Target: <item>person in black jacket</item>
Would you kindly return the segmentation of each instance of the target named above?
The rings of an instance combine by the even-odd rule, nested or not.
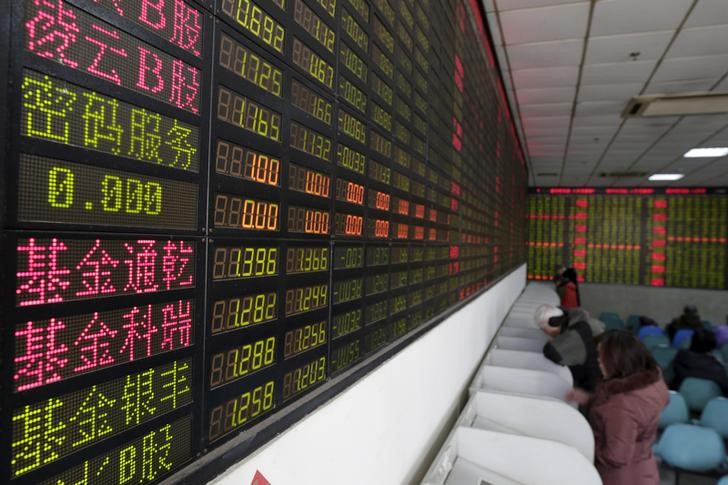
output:
[[[573,377],[574,386],[585,390],[593,393],[600,375],[597,349],[594,338],[603,332],[603,324],[599,321],[590,317],[586,311],[577,308],[565,311],[561,308],[550,305],[542,305],[537,308],[534,316],[537,324],[550,338],[549,342],[544,345],[543,352],[544,356],[556,364],[568,366]]]
[[[678,330],[683,329],[690,329],[695,330],[703,328],[700,316],[699,315],[697,307],[693,305],[686,305],[683,310],[682,314],[674,319],[665,328],[671,342]]]
[[[690,348],[686,350],[681,350],[677,353],[673,362],[674,376],[671,387],[677,391],[686,377],[694,377],[713,381],[719,386],[724,396],[728,396],[728,376],[722,363],[711,353],[716,345],[716,338],[712,331],[701,328],[696,330],[693,335]]]

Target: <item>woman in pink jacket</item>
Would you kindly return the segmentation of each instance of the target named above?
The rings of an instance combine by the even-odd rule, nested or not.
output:
[[[595,464],[605,485],[659,485],[659,472],[651,449],[656,438],[660,413],[669,401],[668,390],[663,380],[659,367],[645,346],[628,331],[612,331],[605,334],[598,346],[600,368],[604,378],[598,385],[594,394],[590,395],[582,390],[576,389],[567,397],[588,406],[588,419],[595,435]]]

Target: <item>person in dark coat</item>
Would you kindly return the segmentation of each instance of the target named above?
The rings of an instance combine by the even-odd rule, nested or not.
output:
[[[578,277],[576,271],[572,268],[566,268],[562,266],[557,271],[554,281],[557,293],[560,299],[560,306],[564,308],[573,308],[580,307],[581,305],[578,283]]]
[[[702,323],[697,308],[693,305],[688,305],[684,307],[682,314],[674,319],[665,327],[670,340],[672,341],[676,332],[681,329],[686,329],[697,330],[703,328]]]
[[[587,407],[587,417],[595,436],[595,464],[605,485],[659,485],[660,479],[656,461],[652,452],[652,445],[656,440],[660,414],[669,401],[668,389],[663,381],[660,369],[649,351],[631,332],[617,330],[605,333],[598,346],[599,364],[603,377],[593,395],[577,388],[567,394],[567,399],[578,402]]]
[[[596,345],[594,338],[603,332],[603,324],[598,320],[591,318],[587,312],[578,308],[565,311],[561,308],[546,304],[538,307],[535,314],[535,320],[537,324],[551,339],[543,347],[543,355],[556,364],[568,366],[573,377],[576,386],[590,391],[594,390],[599,374]]]
[[[672,389],[678,390],[684,379],[688,377],[694,377],[713,381],[719,386],[724,396],[728,396],[728,377],[724,366],[712,353],[716,345],[715,334],[709,330],[701,328],[696,330],[692,338],[690,348],[681,350],[676,355],[673,362],[674,377],[671,384]]]

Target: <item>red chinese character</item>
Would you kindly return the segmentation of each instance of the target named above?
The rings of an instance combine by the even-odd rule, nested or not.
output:
[[[169,101],[181,109],[189,110],[194,113],[198,113],[198,109],[197,105],[199,89],[199,71],[195,68],[187,65],[179,59],[175,59],[172,63],[172,76],[171,81],[172,83]]]
[[[112,258],[106,250],[101,247],[101,240],[96,240],[93,246],[77,265],[75,269],[81,272],[82,278],[82,285],[86,288],[76,292],[76,296],[83,297],[94,296],[102,294],[112,294],[117,291],[112,282],[111,276],[112,270],[118,266],[119,260]]]
[[[61,356],[69,350],[65,344],[56,345],[56,333],[64,329],[65,325],[61,320],[51,319],[47,326],[34,326],[34,322],[28,321],[24,327],[16,330],[15,337],[23,351],[17,352],[14,362],[17,371],[13,377],[18,383],[17,391],[26,390],[61,380],[58,370],[66,366],[68,359]]]
[[[200,18],[200,12],[195,9],[191,8],[182,0],[174,0],[174,9],[173,32],[172,38],[170,38],[170,42],[175,44],[184,49],[190,51],[198,57],[200,54],[199,46],[202,28]]]
[[[172,303],[168,304],[162,309],[163,317],[162,327],[163,335],[161,346],[162,349],[174,350],[176,348],[182,348],[190,346],[190,339],[192,323],[192,306],[190,301],[183,301],[179,300],[176,305]]]
[[[193,249],[191,245],[185,245],[184,241],[175,242],[168,240],[164,248],[165,253],[163,257],[163,266],[162,270],[164,274],[163,280],[167,290],[177,287],[193,286],[193,277],[191,273],[185,278],[183,278],[186,268],[194,254]]]
[[[110,328],[99,318],[99,314],[95,312],[91,322],[86,326],[78,337],[74,342],[74,346],[82,345],[79,351],[83,364],[72,369],[76,372],[85,372],[89,370],[114,364],[114,359],[109,350],[111,341],[118,332]]]
[[[125,243],[124,245],[132,258],[124,260],[128,270],[128,278],[127,283],[124,289],[125,292],[146,293],[158,291],[159,286],[156,282],[156,272],[155,274],[157,252],[154,248],[156,241],[152,240],[140,240],[136,243],[141,245],[141,249],[137,249],[133,244]]]
[[[92,63],[87,69],[91,73],[121,86],[121,79],[116,69],[112,67],[107,71],[103,70],[101,65],[102,61],[106,65],[114,66],[114,61],[107,59],[103,60],[107,50],[111,53],[124,58],[128,57],[127,52],[122,48],[113,46],[121,44],[121,40],[119,32],[115,30],[110,30],[95,24],[91,24],[91,28],[98,33],[98,37],[91,37],[87,35],[84,36],[85,40],[97,47],[97,52]],[[103,41],[101,37],[105,37]]]
[[[19,267],[23,259],[22,253],[27,253],[26,270],[16,272],[18,283],[16,291],[20,306],[27,306],[41,304],[61,302],[63,298],[60,294],[61,290],[66,290],[70,285],[70,281],[66,279],[71,272],[67,268],[58,268],[58,257],[60,252],[69,250],[63,242],[53,239],[49,245],[36,244],[36,239],[30,238],[25,245],[21,244],[17,247]],[[21,297],[25,294],[26,298]]]
[[[120,15],[124,17],[125,13],[120,4],[122,0],[108,0],[112,5],[113,9]],[[106,0],[92,0],[97,4],[101,4],[101,3]]]
[[[148,304],[146,314],[141,315],[141,320],[137,320],[137,316],[141,314],[140,308],[135,307],[128,313],[123,315],[124,319],[129,320],[121,327],[127,332],[125,340],[120,352],[121,355],[126,351],[129,356],[129,361],[134,361],[136,354],[136,341],[141,340],[145,346],[144,350],[145,354],[144,357],[148,357],[152,355],[152,335],[158,331],[152,320],[152,306]]]
[[[78,68],[78,63],[66,56],[66,51],[77,41],[77,37],[80,31],[76,23],[76,16],[72,10],[63,8],[63,0],[31,0],[36,9],[28,8],[31,12],[35,10],[33,18],[25,22],[27,38],[27,49],[39,56],[57,61],[67,66],[74,68]]]

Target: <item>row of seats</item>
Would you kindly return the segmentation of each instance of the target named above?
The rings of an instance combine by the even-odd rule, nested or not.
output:
[[[558,298],[552,285],[534,282],[529,284],[512,308],[492,344],[471,384],[469,400],[422,482],[427,485],[452,485],[485,483],[533,485],[561,485],[565,483],[578,483],[582,485],[602,484],[594,465],[594,438],[588,423],[575,407],[565,402],[564,396],[574,383],[568,368],[555,365],[540,353],[547,337],[534,325],[533,317],[536,307],[545,303],[558,305]]]
[[[699,419],[693,424],[690,419],[689,404],[682,394],[674,391],[670,391],[670,400],[668,405],[663,411],[660,417],[660,429],[665,429],[654,449],[655,454],[659,457],[668,465],[679,471],[683,470],[702,473],[715,471],[726,464],[726,449],[725,442],[728,438],[728,399],[721,397],[714,397],[703,408]]]

